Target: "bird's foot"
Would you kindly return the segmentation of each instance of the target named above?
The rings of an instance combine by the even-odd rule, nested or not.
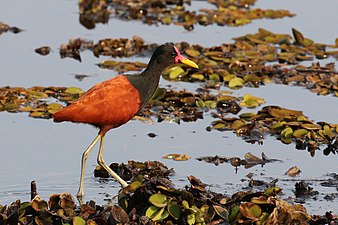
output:
[[[80,190],[76,195],[77,198],[79,202],[80,206],[84,204],[84,195],[83,191],[81,192]]]

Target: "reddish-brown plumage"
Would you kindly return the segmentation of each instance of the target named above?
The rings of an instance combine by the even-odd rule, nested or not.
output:
[[[53,115],[55,122],[69,121],[74,122],[91,124],[99,128],[102,135],[110,129],[117,127],[127,122],[134,117],[139,110],[141,105],[141,98],[138,91],[129,81],[125,76],[121,75],[111,79],[97,84],[87,91],[84,95],[67,107],[60,110]]]

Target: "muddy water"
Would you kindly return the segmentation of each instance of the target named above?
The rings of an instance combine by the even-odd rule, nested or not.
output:
[[[318,42],[333,43],[338,34],[336,27],[338,19],[336,12],[337,3],[329,0],[326,5],[319,1],[259,1],[257,7],[277,9],[284,8],[296,13],[297,17],[278,20],[258,20],[247,26],[235,28],[213,26],[196,28],[193,32],[186,32],[182,28],[173,26],[149,26],[136,22],[122,22],[111,18],[108,25],[98,25],[95,30],[87,30],[78,23],[78,9],[75,1],[17,1],[0,1],[1,21],[26,30],[16,35],[7,33],[0,36],[0,85],[31,87],[35,85],[78,86],[85,90],[96,83],[116,75],[114,72],[100,69],[94,64],[103,59],[94,58],[88,51],[82,54],[82,63],[69,59],[59,59],[58,48],[61,43],[67,43],[69,38],[81,37],[95,41],[99,39],[110,37],[117,38],[139,35],[147,42],[162,43],[168,41],[176,42],[183,41],[209,46],[230,42],[232,37],[256,32],[260,26],[275,32],[291,34],[291,26],[301,30],[304,35]],[[279,178],[278,184],[284,189],[284,198],[293,198],[294,183],[300,179],[328,179],[327,173],[337,173],[337,157],[333,155],[325,157],[320,150],[313,159],[307,152],[294,150],[294,144],[284,145],[268,136],[262,146],[247,144],[230,132],[205,131],[212,120],[208,113],[206,118],[195,123],[184,123],[180,125],[165,123],[146,124],[139,121],[132,121],[125,125],[108,133],[106,140],[105,162],[126,162],[130,160],[159,160],[175,170],[174,182],[179,186],[186,185],[186,175],[194,175],[210,185],[210,189],[231,194],[247,187],[246,173],[254,173],[254,178],[267,181]],[[76,125],[67,123],[55,124],[50,120],[38,120],[30,118],[25,114],[11,114],[3,112],[0,116],[0,144],[1,148],[0,167],[0,204],[6,204],[18,199],[29,200],[29,182],[34,179],[37,183],[39,194],[46,199],[50,194],[64,191],[75,194],[77,190],[81,154],[97,133],[95,128],[85,125]],[[330,97],[319,97],[301,88],[271,84],[257,89],[244,88],[233,93],[239,96],[248,93],[264,98],[269,105],[277,105],[303,111],[305,115],[316,121],[323,120],[338,124],[336,113],[338,109],[337,99]],[[227,164],[216,166],[198,161],[193,158],[207,155],[236,156],[243,157],[247,151],[259,156],[263,151],[268,157],[284,161],[248,169],[240,168],[236,175],[234,168]],[[102,180],[94,178],[92,172],[96,164],[95,150],[89,158],[85,180],[86,198],[102,203],[116,194],[120,186],[112,180]],[[305,204],[309,212],[322,214],[326,211],[337,209],[337,201],[324,201],[325,195],[336,192],[335,188],[325,188],[320,186],[320,181],[312,181],[311,186],[320,192],[317,201],[307,200]],[[174,162],[161,158],[168,153],[183,153],[191,155],[192,159],[186,162]],[[287,169],[296,165],[302,169],[301,176],[290,180],[283,174]],[[54,50],[51,54],[44,57],[34,53],[34,49],[47,44]],[[199,84],[170,83],[174,88],[181,89],[195,90]],[[92,75],[80,82],[74,78],[74,74]],[[193,0],[192,9],[204,7],[205,3]],[[150,138],[146,135],[150,132],[156,133],[158,137]],[[147,58],[136,58],[140,61],[147,62]],[[162,80],[161,85],[166,86],[168,82]]]

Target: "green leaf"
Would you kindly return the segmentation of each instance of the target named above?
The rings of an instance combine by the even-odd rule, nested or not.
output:
[[[157,88],[157,89],[151,98],[151,100],[158,100],[162,99],[165,95],[167,91],[166,92],[166,88]]]
[[[194,214],[190,214],[188,215],[187,216],[187,221],[189,225],[194,225],[196,220],[195,219],[195,215]]]
[[[152,219],[153,221],[158,222],[162,221],[168,217],[169,215],[168,211],[166,210],[164,209],[166,208],[162,208]]]
[[[208,100],[206,101],[204,101],[205,107],[207,107],[213,109],[217,107],[217,102],[216,101]]]
[[[220,80],[220,78],[218,74],[214,73],[213,73],[209,75],[209,79],[213,81],[219,82]]]
[[[293,136],[297,138],[303,137],[309,132],[305,129],[298,129],[293,132]]]
[[[47,108],[48,112],[52,114],[56,112],[62,108],[62,105],[61,105],[57,103],[52,103],[48,105]]]
[[[223,77],[224,82],[229,82],[233,79],[237,77],[233,74],[228,74]]]
[[[193,57],[197,57],[200,56],[201,53],[199,51],[192,49],[189,49],[185,50],[185,53],[189,56]]]
[[[243,97],[243,99],[241,103],[240,104],[241,106],[251,108],[256,107],[260,105],[265,103],[265,100],[262,98],[256,97],[252,95],[248,94],[245,94]]]
[[[157,194],[155,194],[151,196],[150,195],[149,202],[155,206],[159,207],[163,207],[167,206],[168,202],[167,200],[167,196],[163,194],[155,193]]]
[[[145,215],[149,218],[151,219],[154,218],[161,209],[162,208],[159,208],[155,206],[150,206],[147,210]]]
[[[133,182],[123,189],[123,192],[127,194],[128,193],[134,193],[138,188],[142,186],[142,182],[138,181],[133,181]]]
[[[186,161],[190,159],[192,157],[186,154],[181,154],[173,153],[162,157],[162,158],[167,159],[171,159],[177,161]]]
[[[281,136],[281,142],[285,144],[289,144],[292,143],[292,138],[288,138],[283,136]]]
[[[81,94],[85,92],[81,89],[76,87],[68,87],[65,91],[65,93],[72,94]]]
[[[191,78],[202,81],[204,80],[204,76],[201,74],[193,74],[192,73]]]
[[[262,210],[259,205],[255,204],[251,202],[245,202],[240,205],[240,211],[245,217],[250,219],[253,220],[258,220],[262,214]]]
[[[213,205],[213,207],[218,216],[220,216],[223,220],[228,221],[229,221],[229,213],[226,209],[222,207],[217,205]]]
[[[183,199],[182,204],[183,208],[185,209],[189,209],[190,208],[189,205],[188,201],[184,200]]]
[[[286,127],[286,128],[282,130],[281,135],[282,137],[287,138],[292,138],[293,136],[293,131],[291,127]]]
[[[282,191],[282,189],[278,187],[273,187],[271,188],[267,188],[264,192],[265,195],[271,196],[275,196]]]
[[[202,99],[198,99],[200,100],[196,101],[196,106],[203,109],[205,106],[205,104],[203,100]]]
[[[73,225],[85,225],[86,224],[85,220],[78,216],[74,216],[76,217],[73,217]]]
[[[170,215],[176,220],[178,220],[180,216],[180,213],[181,209],[179,205],[178,205],[176,201],[170,201],[168,205],[167,209]]]
[[[239,206],[235,206],[231,211],[230,215],[229,216],[229,220],[231,221],[235,221],[236,218],[240,211],[239,208]]]
[[[229,88],[233,88],[231,89],[242,87],[244,84],[244,80],[242,78],[236,77],[230,80],[228,86],[229,84]]]
[[[169,78],[171,79],[175,79],[179,77],[180,75],[184,73],[184,71],[180,66],[176,66],[172,68],[171,69],[169,74]]]
[[[335,135],[336,136],[333,132],[329,125],[324,125],[324,134],[328,136],[330,139],[334,139]]]
[[[166,25],[169,25],[172,21],[172,19],[170,15],[168,14],[165,15],[165,16],[161,18],[161,22]]]

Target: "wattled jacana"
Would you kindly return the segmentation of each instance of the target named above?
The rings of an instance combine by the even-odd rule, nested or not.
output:
[[[80,185],[77,195],[81,202],[84,195],[84,174],[86,161],[89,154],[96,143],[101,139],[97,160],[98,164],[102,167],[124,187],[129,184],[125,181],[106,165],[103,159],[103,153],[104,139],[105,135],[110,129],[118,127],[132,119],[144,106],[157,89],[162,71],[167,67],[176,63],[182,63],[194,68],[199,68],[194,62],[182,56],[177,48],[171,42],[158,47],[153,54],[146,69],[140,75],[121,75],[95,85],[77,100],[68,106],[53,114],[54,122],[70,121],[70,122],[91,124],[99,129],[98,135],[85,151],[82,156],[81,167]]]

